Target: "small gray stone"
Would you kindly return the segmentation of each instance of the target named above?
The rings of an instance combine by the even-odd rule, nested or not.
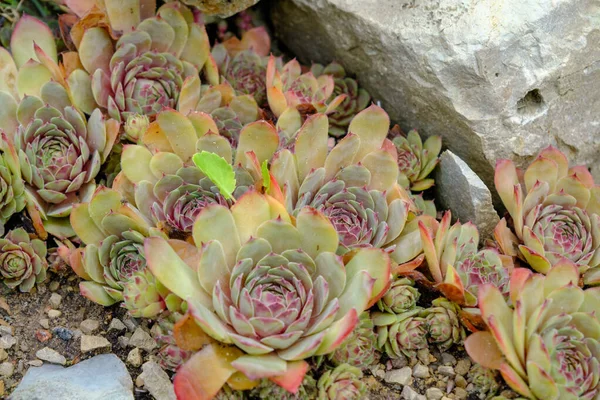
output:
[[[402,356],[400,356],[400,357],[392,359],[391,362],[393,368],[398,369],[402,368],[408,365],[408,361],[406,357]]]
[[[111,349],[111,344],[106,338],[99,336],[82,335],[81,340],[81,349],[82,353],[87,353],[99,349]]]
[[[444,395],[444,394],[440,389],[436,388],[428,388],[426,392],[426,396],[427,400],[440,400]]]
[[[139,325],[140,324],[136,321],[130,318],[123,321],[124,325],[126,326],[129,331],[133,332]]]
[[[387,372],[386,373],[384,378],[385,382],[391,383],[395,383],[403,385],[407,385],[411,383],[412,379],[412,369],[409,367],[404,367],[400,369],[394,369]]]
[[[128,346],[129,342],[129,338],[125,336],[121,336],[117,339],[120,347],[125,348]]]
[[[463,376],[459,375],[458,374],[455,378],[455,382],[456,386],[464,389],[465,388],[468,386],[468,382],[467,381]]]
[[[457,361],[456,362],[456,358],[452,355],[448,353],[442,353],[442,363],[446,365],[455,365]]]
[[[80,323],[80,328],[83,334],[89,335],[96,331],[99,328],[100,324],[97,320],[91,319],[86,319]]]
[[[401,394],[403,399],[406,400],[419,400],[420,398],[424,398],[424,396],[422,396],[409,386],[407,384],[403,389]]]
[[[40,325],[41,326],[46,329],[49,329],[49,319],[45,318],[43,318],[38,321]]]
[[[60,317],[62,314],[62,312],[58,310],[53,309],[49,309],[51,310],[48,310],[47,315],[48,315],[50,319],[54,319]]]
[[[56,365],[46,364],[38,368],[30,368],[19,385],[11,395],[12,400],[52,399],[71,400],[133,400],[133,383],[125,365],[113,354],[105,354],[83,361],[68,368],[64,368]]]
[[[43,365],[43,361],[39,360],[32,360],[27,362],[27,365],[34,367],[39,367]]]
[[[498,215],[493,206],[491,192],[481,179],[475,174],[463,160],[449,150],[442,153],[440,165],[437,169],[436,181],[438,200],[444,209],[451,209],[453,220],[470,221],[477,226],[482,240],[491,236],[494,229],[499,220]]]
[[[428,378],[430,375],[429,368],[419,363],[414,366],[413,371],[413,376],[416,378],[422,378],[420,379]]]
[[[136,347],[132,350],[129,353],[127,357],[127,363],[137,368],[137,367],[141,366],[143,361],[141,351],[140,349]]]
[[[50,304],[52,308],[56,309],[59,308],[62,301],[62,296],[57,293],[52,293],[49,300],[49,304]]]
[[[386,373],[385,371],[381,369],[377,369],[374,373],[373,375],[380,379],[384,379],[386,375]]]
[[[469,359],[462,359],[460,360],[459,360],[455,368],[455,372],[459,375],[463,375],[463,376],[467,374],[471,367],[471,363]]]
[[[437,372],[442,375],[444,376],[453,377],[455,374],[454,368],[451,366],[444,366],[446,365],[438,367]]]
[[[4,349],[0,349],[0,362],[4,361],[8,358],[8,354]]]
[[[9,378],[13,375],[14,371],[14,365],[10,362],[4,362],[0,364],[0,375],[4,378]]]
[[[157,343],[142,327],[138,327],[133,334],[129,340],[129,346],[138,347],[149,352],[157,347]]]
[[[82,334],[83,334],[81,330],[79,329],[75,329],[72,331],[73,335],[73,339],[76,340],[80,338],[81,338]]]
[[[138,380],[143,383],[144,386],[154,398],[164,400],[176,400],[176,396],[174,390],[173,385],[166,372],[155,362],[150,361],[143,364],[142,369],[143,373],[139,375]]]
[[[0,325],[0,336],[13,336],[14,334],[14,330],[12,326],[10,326]]]
[[[455,398],[458,400],[462,400],[467,399],[468,395],[467,391],[464,389],[458,387],[454,389]]]
[[[108,330],[109,332],[114,330],[117,331],[121,331],[126,329],[126,327],[120,319],[116,318],[115,318],[111,320]]]
[[[56,351],[48,347],[44,347],[44,348],[36,352],[36,357],[41,360],[49,362],[55,364],[66,365],[66,358],[62,355]]]
[[[9,349],[16,344],[17,340],[12,336],[2,336],[4,337],[0,337],[0,348],[5,349]]]

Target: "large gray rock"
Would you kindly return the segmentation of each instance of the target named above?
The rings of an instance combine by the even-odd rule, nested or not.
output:
[[[302,61],[328,62],[335,59],[358,76],[359,81],[404,129],[416,128],[424,135],[443,135],[445,145],[462,158],[492,187],[494,165],[497,158],[510,158],[522,165],[532,159],[543,146],[554,144],[567,154],[574,163],[596,163],[595,175],[600,176],[600,108],[600,8],[597,0],[440,0],[426,1],[404,0],[278,0],[273,3],[273,19],[277,34]]]
[[[470,221],[476,225],[480,233],[480,241],[491,237],[494,228],[499,221],[499,217],[492,204],[492,197],[489,189],[469,167],[465,162],[449,150],[445,150],[441,156],[435,179],[436,185],[437,198],[443,209],[448,209],[452,211],[453,221],[459,220],[464,223]]]
[[[124,364],[113,354],[104,354],[88,359],[68,368],[64,368],[57,365],[45,364],[40,367],[31,367],[11,396],[9,400],[45,400],[49,399],[72,400],[133,400],[133,382]]]

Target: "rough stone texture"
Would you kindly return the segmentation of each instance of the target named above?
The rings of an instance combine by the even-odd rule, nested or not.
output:
[[[153,350],[158,346],[156,342],[142,327],[138,327],[133,334],[129,340],[129,346],[138,347],[144,350],[149,351]]]
[[[217,15],[223,17],[228,17],[253,5],[257,3],[260,0],[183,0],[183,3],[197,7],[204,13],[208,15]]]
[[[504,1],[456,0],[438,0],[423,2],[412,0],[278,0],[273,3],[273,21],[278,35],[301,61],[329,62],[335,59],[358,76],[359,81],[404,129],[417,128],[422,135],[443,135],[445,145],[465,160],[491,188],[494,162],[499,158],[512,158],[522,165],[532,159],[543,146],[554,144],[567,154],[574,164],[586,163],[596,168],[595,175],[600,176],[600,85],[600,8],[597,0],[510,0]]]
[[[81,353],[87,353],[99,349],[111,349],[111,343],[105,338],[100,336],[96,336],[82,335],[81,340]]]
[[[395,383],[403,385],[407,385],[411,383],[412,379],[412,369],[409,367],[404,367],[400,369],[395,369],[388,371],[385,375],[384,380],[389,383]]]
[[[480,240],[490,238],[494,228],[500,219],[493,205],[491,192],[481,179],[474,173],[464,161],[448,149],[440,157],[441,161],[436,174],[436,190],[438,199],[443,209],[448,209],[452,211],[453,222],[457,219],[464,223],[470,221],[476,225],[480,233]]]
[[[46,347],[36,352],[36,357],[41,360],[49,362],[55,364],[66,365],[66,358],[62,355],[53,349]]]
[[[97,356],[79,363],[69,368],[65,368],[55,365],[46,364],[41,367],[31,367],[11,396],[11,400],[57,399],[66,400],[103,400],[107,399],[116,400],[133,400],[133,382],[124,364],[113,354],[106,354]]]
[[[172,382],[170,380],[168,375],[156,362],[148,361],[142,365],[143,372],[139,375],[137,380],[139,380],[154,398],[164,400],[176,400],[176,397]]]

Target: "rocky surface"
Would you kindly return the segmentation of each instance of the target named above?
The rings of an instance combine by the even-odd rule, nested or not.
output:
[[[125,366],[119,358],[112,354],[104,354],[81,362],[69,368],[65,368],[55,365],[47,364],[40,367],[30,368],[18,387],[11,396],[11,400],[51,399],[72,400],[102,400],[106,399],[117,400],[133,400],[133,382]]]
[[[459,220],[463,222],[470,221],[474,223],[479,230],[481,240],[491,237],[493,230],[500,219],[492,203],[492,196],[490,191],[484,183],[469,167],[463,160],[448,149],[440,156],[440,164],[436,170],[436,187],[437,199],[444,210],[448,209],[452,211],[453,221]]]
[[[349,71],[356,74],[360,83],[404,129],[417,128],[422,135],[443,135],[445,145],[462,158],[491,187],[495,162],[498,158],[511,158],[522,164],[531,160],[541,148],[549,144],[557,145],[573,163],[595,165],[595,176],[600,177],[600,48],[600,10],[596,0],[567,0],[557,3],[550,0],[467,1],[441,0],[422,2],[411,0],[280,0],[273,2],[272,18],[278,37],[304,62],[328,62],[336,59]]]

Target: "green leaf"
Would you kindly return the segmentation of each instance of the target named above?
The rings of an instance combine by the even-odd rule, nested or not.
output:
[[[264,160],[261,166],[263,181],[263,185],[265,192],[265,193],[269,193],[271,184],[270,175],[268,167],[268,161]]]
[[[218,188],[223,196],[229,199],[234,200],[232,193],[235,189],[236,185],[235,173],[231,164],[227,162],[224,158],[212,152],[202,151],[201,153],[197,153],[193,156],[193,160],[196,165]]]

